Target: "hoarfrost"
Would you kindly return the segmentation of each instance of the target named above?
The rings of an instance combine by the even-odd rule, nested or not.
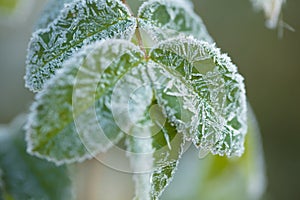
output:
[[[42,89],[44,82],[54,75],[58,68],[62,68],[62,63],[74,53],[78,51],[85,45],[90,44],[98,40],[101,40],[109,38],[119,38],[130,39],[134,32],[136,26],[136,22],[135,18],[131,17],[129,11],[126,6],[119,1],[109,0],[77,0],[67,5],[57,18],[44,29],[37,30],[33,35],[29,45],[26,65],[27,65],[25,78],[27,87],[35,92]]]
[[[151,61],[149,61],[148,68],[149,74],[152,80],[155,91],[156,96],[158,103],[162,106],[164,114],[167,116],[170,121],[176,125],[178,132],[179,132],[186,136],[186,139],[189,140],[195,136],[194,134],[197,130],[199,123],[200,119],[198,118],[199,114],[199,104],[197,98],[197,93],[194,92],[192,88],[188,86],[186,82],[174,71],[167,70],[167,68]]]
[[[168,119],[164,124],[159,133],[153,137],[153,144],[152,144],[155,149],[155,151],[153,155],[154,159],[154,169],[151,174],[151,193],[152,199],[159,199],[162,193],[172,180],[178,165],[180,159],[183,153],[183,147],[185,143],[185,139],[183,134],[177,132],[176,127],[171,124]],[[163,114],[162,109],[160,114]],[[167,140],[163,140],[167,138]]]
[[[194,12],[190,3],[182,0],[151,0],[146,2],[139,8],[138,20],[139,24],[154,40],[159,41],[167,39],[174,36],[183,35],[192,35],[196,38],[212,43],[213,39],[209,35],[206,29],[204,24],[199,16]]]
[[[184,118],[178,114],[178,109],[174,111],[174,106],[169,106],[170,99],[174,93],[161,93],[166,96],[162,98],[161,104],[165,106],[166,113],[173,116],[171,118],[176,125],[179,132],[188,131],[188,136],[192,137],[194,144],[204,150],[209,150],[214,154],[231,156],[236,155],[240,156],[243,152],[244,137],[247,129],[246,116],[246,105],[245,90],[242,76],[237,73],[237,69],[226,55],[220,53],[219,49],[203,41],[199,41],[190,37],[178,37],[180,38],[171,39],[161,43],[152,49],[150,57],[168,71],[174,71],[178,74],[186,88],[191,87],[192,92],[187,93],[177,92],[183,94],[188,99],[183,102],[192,102],[188,105],[183,105],[180,109],[184,110],[189,107],[194,114],[195,119],[191,120],[190,124],[192,128],[186,129],[187,122],[182,123],[179,118]],[[180,97],[176,96],[177,100]],[[189,96],[187,94],[194,94]]]

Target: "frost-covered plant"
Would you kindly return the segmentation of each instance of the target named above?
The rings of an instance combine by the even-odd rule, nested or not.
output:
[[[67,163],[79,162],[92,158],[116,145],[125,150],[131,165],[130,171],[134,173],[133,177],[136,184],[136,200],[158,199],[162,192],[171,180],[184,150],[184,144],[190,141],[198,148],[202,157],[210,152],[222,156],[241,156],[244,150],[243,144],[247,128],[245,87],[242,76],[238,74],[236,67],[225,54],[221,54],[214,44],[201,20],[194,12],[190,3],[183,0],[150,0],[143,3],[135,16],[125,1],[113,0],[76,0],[52,1],[51,9],[46,9],[44,17],[40,20],[29,44],[26,72],[26,86],[37,94],[26,125],[28,153],[52,161],[59,165]]]

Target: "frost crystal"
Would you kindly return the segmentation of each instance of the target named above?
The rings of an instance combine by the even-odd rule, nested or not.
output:
[[[111,0],[78,0],[66,5],[57,18],[44,29],[37,30],[33,35],[31,40],[29,46],[26,64],[27,66],[25,80],[26,78],[26,87],[34,91],[37,91],[42,89],[44,82],[54,75],[57,69],[62,67],[62,63],[68,58],[84,46],[98,40],[109,38],[119,38],[130,39],[136,27],[136,21],[130,14],[126,6],[119,1]]]
[[[229,58],[212,45],[205,42],[196,40],[190,37],[180,37],[182,38],[171,39],[161,43],[152,49],[150,58],[169,71],[175,71],[187,86],[185,92],[179,92],[174,81],[165,87],[165,97],[162,96],[161,104],[165,106],[165,112],[173,116],[171,119],[176,125],[179,131],[183,133],[184,128],[181,128],[187,123],[180,123],[187,115],[180,116],[180,110],[185,111],[188,107],[195,115],[196,119],[191,121],[189,132],[195,145],[200,147],[202,151],[209,150],[214,154],[225,155],[229,156],[236,155],[240,156],[243,152],[244,136],[247,130],[246,115],[246,104],[245,91],[243,79],[237,72],[236,66],[232,64]],[[190,99],[189,107],[183,104],[179,108],[175,106],[170,106],[163,101],[168,102],[174,95],[181,103],[180,96],[185,96]],[[167,90],[173,87],[175,92],[167,93]],[[189,85],[192,89],[193,93],[187,91]],[[192,100],[191,97],[187,97],[189,94],[197,100]]]
[[[188,140],[193,136],[190,134],[196,132],[199,125],[199,104],[197,98],[197,94],[180,76],[176,71],[169,70],[164,66],[162,66],[150,60],[148,68],[149,74],[153,82],[153,86],[156,92],[156,97],[158,102],[163,108],[164,113],[169,119],[172,123],[176,124],[178,132],[182,133]]]
[[[139,8],[138,20],[139,24],[145,31],[151,35],[154,40],[159,41],[163,40],[180,35],[185,35],[187,36],[192,35],[196,38],[202,40],[212,43],[213,41],[209,35],[200,17],[194,12],[190,3],[182,0],[151,0],[146,2]]]

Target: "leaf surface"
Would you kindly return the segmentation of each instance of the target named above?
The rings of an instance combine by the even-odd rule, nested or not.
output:
[[[190,134],[188,134],[196,145],[204,155],[209,151],[215,154],[231,156],[236,155],[240,156],[243,152],[244,137],[247,129],[246,114],[246,105],[245,88],[242,76],[238,74],[236,66],[231,63],[230,58],[223,54],[214,46],[202,41],[196,40],[191,37],[179,37],[162,42],[152,49],[150,53],[150,58],[168,71],[175,75],[174,81],[165,86],[163,91],[169,90],[170,94],[166,93],[162,93],[162,99],[161,103],[164,107],[165,113],[174,114],[170,121],[175,123],[180,132],[186,124],[185,119],[190,118],[191,125]],[[185,98],[188,94],[190,99],[191,105],[173,106],[171,104],[181,98]],[[179,92],[178,87],[172,89],[177,80],[181,80],[186,89]],[[196,113],[187,117],[183,114],[190,112]],[[187,91],[192,89],[193,93]]]
[[[66,5],[54,21],[49,24],[46,29],[40,29],[33,33],[33,35],[29,44],[26,66],[26,73],[25,77],[26,85],[30,90],[37,91],[41,90],[45,82],[56,73],[56,70],[62,67],[62,63],[85,45],[101,40],[109,38],[119,38],[130,39],[134,32],[136,25],[136,20],[130,14],[126,6],[119,1],[111,0],[78,0]]]
[[[77,55],[71,60],[59,72],[54,78],[50,80],[45,89],[36,96],[36,100],[31,108],[31,112],[27,126],[27,133],[28,151],[33,154],[55,162],[58,164],[75,162],[81,161],[91,157],[100,152],[105,151],[122,137],[122,133],[115,123],[111,110],[111,98],[112,88],[117,81],[129,70],[137,65],[142,54],[140,50],[130,43],[123,40],[109,40],[92,45]]]
[[[193,36],[198,39],[206,41],[212,43],[213,41],[209,35],[204,24],[199,16],[194,12],[190,3],[182,0],[151,0],[147,1],[140,7],[138,17],[139,26],[152,36],[155,41],[162,41],[166,39],[180,35]]]

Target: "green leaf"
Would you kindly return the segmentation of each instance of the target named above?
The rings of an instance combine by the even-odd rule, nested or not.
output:
[[[162,42],[152,49],[149,57],[172,75],[174,82],[180,80],[185,84],[185,89],[174,86],[172,82],[165,86],[160,86],[165,93],[161,94],[161,99],[160,104],[164,107],[165,113],[169,115],[171,122],[175,124],[180,132],[186,125],[186,119],[190,118],[190,123],[187,127],[193,127],[188,135],[193,140],[194,144],[200,148],[200,154],[204,155],[208,152],[215,154],[231,156],[236,155],[240,156],[243,152],[244,137],[247,129],[246,116],[246,105],[245,88],[242,76],[238,74],[236,66],[231,63],[230,58],[221,53],[216,47],[205,42],[196,40],[190,37],[179,37]],[[189,94],[191,105],[173,106],[172,104],[185,96]],[[193,115],[186,116],[183,114],[193,112]]]
[[[37,23],[36,22],[35,30],[47,28],[48,25],[55,20],[62,10],[64,9],[65,5],[65,4],[70,3],[76,1],[74,0],[49,0],[41,13]]]
[[[53,22],[48,25],[47,28],[38,30],[34,33],[29,44],[26,66],[26,74],[25,78],[27,87],[31,90],[38,91],[42,89],[45,82],[56,73],[56,70],[62,67],[62,63],[85,45],[101,40],[109,38],[119,38],[130,39],[135,31],[136,21],[130,14],[128,9],[124,4],[117,0],[76,0],[66,6]]]
[[[185,139],[183,135],[177,132],[176,127],[172,126],[170,122],[166,121],[160,132],[153,137],[153,146],[155,149],[154,158],[155,166],[154,170],[151,174],[151,195],[152,199],[159,199],[163,192],[172,181],[180,159],[183,153],[183,148],[185,143]]]
[[[139,8],[138,20],[139,26],[152,36],[155,41],[161,41],[173,37],[180,35],[193,36],[198,39],[206,41],[212,43],[213,39],[209,35],[204,24],[199,16],[194,12],[192,7],[189,2],[184,1],[180,0],[151,0],[146,2]]]
[[[65,166],[57,167],[52,163],[32,157],[26,153],[26,145],[24,139],[23,125],[25,121],[24,116],[17,118],[6,130],[0,132],[0,167],[2,170],[2,196],[6,199],[29,199],[38,200],[42,199],[46,200],[59,199],[63,200],[72,199],[70,184],[70,180],[68,176],[68,172]]]
[[[32,105],[30,116],[26,126],[27,132],[28,151],[32,154],[45,158],[58,164],[75,162],[81,161],[91,157],[100,152],[106,151],[114,142],[118,142],[122,136],[121,131],[115,122],[114,117],[111,112],[111,99],[113,86],[132,68],[137,66],[143,56],[141,51],[131,43],[123,40],[109,40],[103,42],[95,43],[85,49],[68,61],[62,69],[46,85],[44,90],[36,95],[36,102]]]

